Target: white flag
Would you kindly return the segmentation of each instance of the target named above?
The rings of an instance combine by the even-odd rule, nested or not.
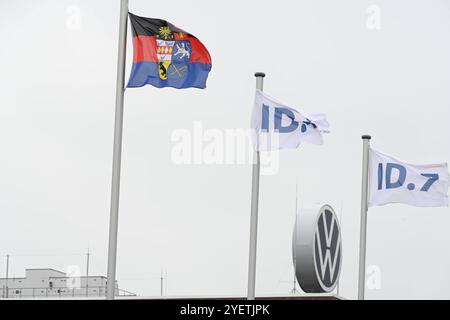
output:
[[[389,203],[402,203],[420,207],[429,207],[448,206],[449,203],[447,194],[449,186],[449,176],[447,163],[424,165],[412,165],[399,160],[371,149],[370,151],[369,174],[369,206],[383,205]]]
[[[324,114],[308,114],[301,111],[278,102],[261,91],[256,89],[255,102],[252,117],[251,125],[254,130],[253,141],[255,149],[259,151],[264,151],[280,149],[293,149],[298,147],[301,142],[307,142],[318,145],[323,144],[322,132],[328,132],[329,125]]]

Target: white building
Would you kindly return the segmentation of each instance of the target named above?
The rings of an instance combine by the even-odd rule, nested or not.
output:
[[[107,278],[103,276],[80,276],[78,277],[68,276],[63,272],[53,269],[48,268],[44,269],[26,269],[26,275],[22,278],[0,278],[0,298],[23,298],[46,297],[99,297],[106,296],[106,292]],[[116,280],[115,289],[115,295],[120,296],[125,295],[129,296],[135,294],[119,289]]]

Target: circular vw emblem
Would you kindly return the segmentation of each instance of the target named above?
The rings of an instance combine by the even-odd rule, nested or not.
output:
[[[342,257],[341,238],[339,224],[334,211],[330,205],[324,205],[304,210],[298,212],[295,225],[293,239],[293,261],[297,279],[303,291],[310,293],[330,292],[334,289],[338,281],[340,273]]]

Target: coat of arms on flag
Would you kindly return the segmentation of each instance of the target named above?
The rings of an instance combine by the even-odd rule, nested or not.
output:
[[[206,48],[196,37],[164,20],[140,17],[133,14],[129,13],[133,34],[133,64],[128,87],[139,87],[149,84],[159,88],[163,87],[186,88],[192,87],[201,88],[205,88],[208,75],[211,68],[211,58]]]

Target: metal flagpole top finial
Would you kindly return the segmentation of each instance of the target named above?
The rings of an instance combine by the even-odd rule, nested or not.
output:
[[[265,73],[261,72],[256,72],[255,75],[255,77],[263,77],[264,78],[265,77]]]
[[[371,136],[369,135],[362,135],[362,137],[360,138],[370,140],[371,138]]]

